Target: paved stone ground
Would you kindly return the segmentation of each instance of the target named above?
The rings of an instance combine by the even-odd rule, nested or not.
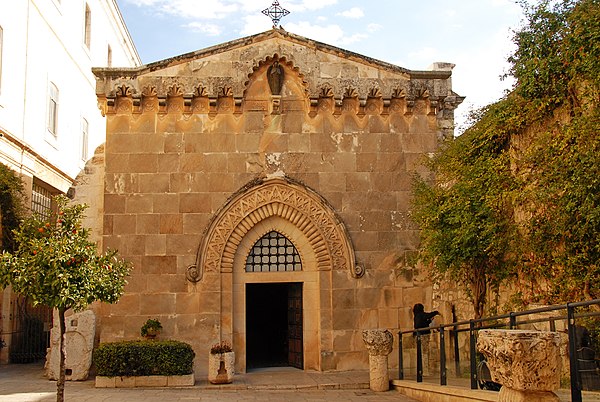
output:
[[[368,390],[368,373],[362,372],[322,373],[301,371],[293,369],[264,370],[236,376],[234,384],[223,386],[210,386],[206,381],[198,381],[194,387],[173,389],[157,388],[115,389],[95,389],[93,380],[81,382],[66,382],[65,401],[99,402],[104,401],[152,402],[165,401],[171,402],[184,401],[272,401],[299,402],[338,401],[389,401],[404,402],[415,401],[394,391],[376,393]],[[0,401],[14,402],[19,401],[52,401],[56,399],[56,385],[54,381],[48,381],[44,376],[44,369],[39,363],[26,365],[8,365],[0,366]]]

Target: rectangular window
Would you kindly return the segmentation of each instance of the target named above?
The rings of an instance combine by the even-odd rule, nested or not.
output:
[[[55,137],[57,136],[58,120],[58,112],[59,92],[57,87],[52,83],[49,84],[48,105],[48,117],[47,128],[50,133]]]
[[[45,219],[49,218],[51,214],[52,210],[52,196],[50,191],[34,183],[32,187],[31,209],[33,213],[37,213],[41,217]]]
[[[107,67],[111,67],[112,65],[112,49],[110,45],[108,45],[107,52]]]
[[[88,134],[89,126],[87,121],[86,119],[82,119],[81,136],[81,158],[83,161],[87,161],[88,157],[88,141],[89,143]]]
[[[88,4],[87,3],[85,8],[84,27],[84,43],[89,50],[91,46],[91,10]]]

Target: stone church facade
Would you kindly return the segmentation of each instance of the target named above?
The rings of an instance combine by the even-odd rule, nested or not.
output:
[[[196,350],[196,374],[206,373],[209,347],[222,340],[232,343],[238,371],[267,366],[292,366],[308,370],[344,370],[368,367],[368,356],[361,337],[363,329],[386,328],[395,331],[412,327],[411,306],[417,302],[431,304],[431,285],[411,261],[419,241],[418,230],[409,218],[411,179],[425,156],[435,151],[441,140],[452,135],[454,109],[463,100],[451,90],[451,64],[437,63],[432,71],[411,71],[298,36],[277,28],[267,32],[137,68],[121,69],[95,69],[98,100],[107,120],[107,138],[74,187],[76,200],[91,204],[89,222],[104,247],[115,248],[135,266],[124,295],[116,305],[96,305],[100,342],[139,338],[139,328],[149,318],[158,318],[164,327],[161,337],[188,341]]]

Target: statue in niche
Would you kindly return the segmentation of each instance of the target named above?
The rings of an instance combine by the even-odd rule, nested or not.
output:
[[[282,67],[276,59],[273,64],[268,68],[267,73],[267,78],[268,82],[272,95],[280,95],[283,83],[284,77],[284,71]]]

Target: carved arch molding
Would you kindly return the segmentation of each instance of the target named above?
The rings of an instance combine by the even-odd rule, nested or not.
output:
[[[213,218],[199,247],[195,265],[188,267],[186,277],[191,282],[197,282],[202,279],[204,272],[232,272],[235,253],[244,236],[258,223],[270,217],[279,216],[297,227],[306,237],[317,256],[317,270],[348,270],[355,279],[364,276],[364,267],[356,265],[353,246],[344,224],[337,216],[333,208],[318,194],[304,186],[287,179],[278,179],[255,181],[246,186],[231,198]]]

